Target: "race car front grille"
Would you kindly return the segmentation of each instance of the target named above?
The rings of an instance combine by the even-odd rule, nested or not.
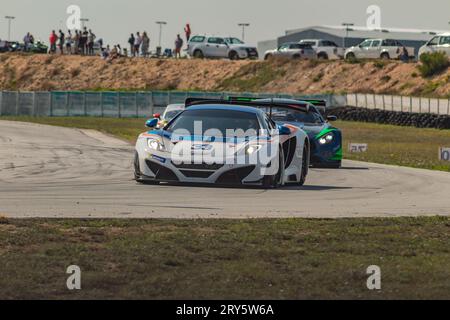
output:
[[[187,177],[190,178],[203,178],[205,179],[210,177],[214,172],[208,171],[197,171],[181,170],[182,174]]]
[[[155,178],[156,180],[169,181],[173,181],[175,182],[180,181],[179,180],[175,173],[171,170],[163,166],[151,161],[147,160],[146,159],[146,163],[150,170],[154,173],[156,177]]]
[[[207,170],[216,171],[220,169],[225,165],[223,164],[208,164],[204,163],[196,164],[188,163],[176,164],[172,162],[173,165],[177,168],[181,170]]]
[[[220,176],[216,183],[221,184],[227,185],[230,184],[234,185],[238,184],[242,184],[242,181],[257,167],[255,166],[248,166],[244,167],[228,171]]]

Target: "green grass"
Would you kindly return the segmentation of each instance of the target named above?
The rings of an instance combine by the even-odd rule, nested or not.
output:
[[[419,128],[344,121],[338,121],[333,124],[344,131],[344,157],[347,159],[428,169],[450,171],[450,163],[438,161],[438,147],[450,147],[450,130],[425,129]],[[14,117],[0,117],[0,119],[21,121],[87,129],[96,129],[106,133],[134,143],[138,135],[145,130],[144,123],[146,119],[89,118],[79,117],[62,118]],[[369,152],[361,154],[351,154],[347,152],[348,142],[369,144]]]
[[[388,125],[342,121],[338,121],[333,124],[337,127],[342,129],[344,134],[344,157],[347,159],[379,163],[446,171],[450,171],[450,162],[438,161],[438,153],[439,147],[450,147],[450,130],[425,129],[421,128],[407,127]],[[347,152],[349,142],[356,143],[368,143],[369,152],[356,154]]]
[[[147,299],[371,299],[409,298],[414,299],[450,299],[450,218],[445,217],[425,218],[313,220],[303,219],[254,220],[40,220],[0,220],[0,299],[55,299],[59,298],[78,299],[118,298]],[[74,263],[82,269],[82,291],[69,292],[65,286],[67,277],[66,268]],[[368,291],[366,269],[371,265],[379,265],[382,272],[382,291]]]

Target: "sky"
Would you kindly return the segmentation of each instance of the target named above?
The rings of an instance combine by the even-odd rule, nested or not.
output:
[[[82,17],[91,20],[85,25],[92,29],[97,36],[103,38],[107,44],[125,44],[131,32],[147,31],[151,39],[151,49],[158,45],[159,29],[155,22],[161,20],[169,23],[163,28],[162,46],[172,48],[177,33],[183,34],[184,25],[189,22],[194,33],[241,37],[242,32],[237,23],[245,22],[251,25],[246,31],[246,42],[256,45],[257,41],[273,39],[284,34],[286,30],[318,25],[339,25],[343,22],[351,22],[358,26],[365,26],[368,15],[366,11],[369,5],[378,5],[381,10],[381,27],[386,28],[395,28],[445,30],[450,30],[450,0],[440,0],[416,1],[408,0],[251,0],[79,0],[1,0],[0,11],[0,39],[6,39],[8,34],[8,23],[4,16],[15,16],[11,29],[11,38],[21,40],[27,31],[32,32],[36,38],[47,42],[51,29],[66,29],[66,22],[69,16],[66,12],[69,5],[79,5]]]

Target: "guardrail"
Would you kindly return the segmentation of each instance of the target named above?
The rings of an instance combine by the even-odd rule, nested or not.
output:
[[[346,98],[347,102],[347,105],[357,107],[372,109],[377,109],[391,111],[415,113],[429,113],[441,115],[450,115],[450,99],[446,99],[428,98],[407,96],[391,95],[363,94],[347,94]]]
[[[161,112],[168,104],[179,103],[184,103],[187,97],[192,97],[218,99],[230,96],[235,96],[269,98],[310,99],[326,100],[328,106],[346,106],[345,96],[329,95],[300,95],[257,93],[206,92],[182,92],[160,91],[132,92],[33,92],[1,91],[0,96],[0,115],[21,116],[85,116],[108,117],[148,117],[157,112]]]
[[[340,95],[334,94],[312,95],[302,95],[259,93],[207,92],[148,91],[136,92],[91,92],[87,91],[59,92],[34,92],[0,91],[0,115],[21,116],[85,116],[108,117],[150,117],[153,113],[162,112],[168,104],[183,103],[187,97],[192,97],[218,99],[233,96],[268,98],[311,99],[326,100],[328,108],[348,106],[393,111],[427,113],[446,115],[450,115],[450,99],[438,99],[391,95],[363,94],[352,94]]]

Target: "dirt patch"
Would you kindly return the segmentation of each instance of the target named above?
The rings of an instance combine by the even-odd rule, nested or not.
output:
[[[276,60],[264,62],[258,61],[195,60],[120,59],[109,63],[97,57],[63,56],[3,54],[0,60],[0,89],[5,90],[168,90],[248,91],[301,94],[330,93],[377,93],[411,95],[440,96],[450,96],[450,74],[449,69],[437,76],[425,79],[420,76],[416,63],[405,64],[397,61],[368,61],[351,63],[344,61],[284,61]]]

